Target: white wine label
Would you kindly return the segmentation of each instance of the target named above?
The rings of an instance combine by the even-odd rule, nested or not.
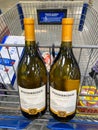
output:
[[[76,90],[69,91],[65,92],[66,91],[60,91],[55,89],[51,87],[50,88],[50,107],[51,111],[61,117],[67,117],[65,116],[70,115],[75,112],[76,104],[77,93]]]
[[[46,104],[45,101],[46,96],[45,91],[45,86],[43,86],[39,88],[33,89],[29,89],[23,88],[19,86],[19,91],[20,99],[21,109],[26,112],[30,114],[36,114],[44,109]]]

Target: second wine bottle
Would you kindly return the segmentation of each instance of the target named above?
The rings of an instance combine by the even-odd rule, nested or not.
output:
[[[74,117],[75,116],[76,108],[76,104],[77,96],[79,88],[80,80],[80,70],[77,62],[73,53],[72,46],[72,37],[73,19],[71,18],[66,18],[62,19],[62,40],[60,50],[54,62],[51,67],[50,72],[50,77],[49,75],[50,83],[50,112],[55,119],[62,121],[68,121]]]

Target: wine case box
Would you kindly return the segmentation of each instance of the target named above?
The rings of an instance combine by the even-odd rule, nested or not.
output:
[[[2,44],[6,44],[2,47],[0,47],[0,55],[1,53],[0,60],[0,72],[1,76],[0,81],[1,83],[5,83],[7,88],[8,88],[9,85],[11,85],[12,89],[16,89],[15,80],[16,82],[16,73],[17,67],[19,60],[19,56],[20,58],[23,52],[23,47],[17,47],[17,48],[14,46],[10,46],[10,48],[8,44],[13,45],[20,45],[18,44],[24,45],[25,43],[24,36],[5,36],[2,41]]]

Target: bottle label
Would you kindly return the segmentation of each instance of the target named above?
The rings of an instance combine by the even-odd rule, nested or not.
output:
[[[40,112],[45,109],[46,101],[45,103],[46,98],[45,100],[46,96],[45,91],[45,85],[39,88],[33,89],[29,89],[23,88],[19,86],[19,90],[20,98],[21,109],[25,112],[30,113],[28,114],[34,115],[38,113],[39,112]]]
[[[53,113],[60,117],[65,117],[74,113],[75,111],[76,105],[77,91],[75,90],[64,92],[66,91],[60,91],[55,89],[51,87],[50,88],[50,108]]]

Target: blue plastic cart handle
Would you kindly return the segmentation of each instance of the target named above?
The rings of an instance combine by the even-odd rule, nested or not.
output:
[[[23,30],[24,29],[24,25],[23,22],[24,16],[21,4],[17,4],[17,7],[19,16],[22,29]]]
[[[28,126],[31,121],[27,119],[22,116],[8,116],[0,115],[0,128],[7,128],[13,130],[11,129],[15,130],[13,129],[18,130],[22,130]]]
[[[53,119],[50,119],[47,125],[47,128],[51,130],[86,130],[93,129],[91,130],[95,129],[93,130],[98,130],[98,122],[87,121],[83,120],[85,121],[81,120],[83,121],[79,120],[75,120],[73,119],[68,122],[62,123],[63,122],[59,122]]]
[[[85,21],[86,15],[87,13],[88,3],[84,3],[83,6],[81,16],[79,26],[78,30],[81,31],[83,30],[83,28]]]

